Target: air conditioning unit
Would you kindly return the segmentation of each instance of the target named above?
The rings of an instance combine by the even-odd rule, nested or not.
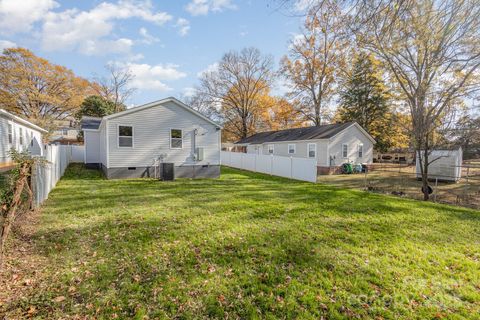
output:
[[[195,153],[195,157],[196,161],[203,161],[204,159],[204,148],[202,147],[198,147],[197,149],[196,147]]]

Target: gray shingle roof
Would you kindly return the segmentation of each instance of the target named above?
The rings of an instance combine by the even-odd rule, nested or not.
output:
[[[294,141],[299,140],[327,139],[332,137],[351,126],[354,122],[348,122],[346,123],[332,124],[302,128],[296,128],[277,131],[261,132],[235,142],[238,144],[260,144],[268,142]]]
[[[81,122],[81,129],[94,129],[94,130],[98,129],[102,120],[102,118],[94,117],[87,117],[83,116]]]

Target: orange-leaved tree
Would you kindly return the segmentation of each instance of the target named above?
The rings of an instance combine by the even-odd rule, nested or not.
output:
[[[0,57],[0,107],[18,114],[47,129],[52,129],[53,120],[62,119],[74,114],[79,108],[85,97],[91,93],[91,88],[88,81],[75,75],[72,71],[62,66],[53,64],[46,60],[35,55],[29,50],[22,48],[10,48],[4,50]]]

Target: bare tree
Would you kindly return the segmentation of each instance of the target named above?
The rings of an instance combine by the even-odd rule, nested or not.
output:
[[[105,66],[108,76],[106,77],[95,77],[93,87],[97,94],[106,100],[111,101],[114,105],[114,112],[124,111],[126,102],[136,90],[136,88],[131,87],[131,83],[134,78],[133,73],[127,68],[114,63],[110,63]]]
[[[318,126],[324,122],[328,112],[328,104],[336,92],[336,77],[344,65],[345,37],[345,28],[346,18],[335,1],[322,1],[323,6],[319,9],[311,10],[306,17],[302,33],[291,41],[289,54],[282,59],[280,71],[291,87],[288,97],[292,100],[304,117]]]
[[[199,89],[197,88],[198,94],[202,97],[196,97],[199,106],[203,106],[208,105],[212,115],[224,123],[224,129],[235,138],[245,138],[255,130],[255,125],[259,117],[261,106],[258,102],[260,96],[267,93],[270,87],[274,77],[272,57],[263,55],[257,48],[246,48],[238,52],[232,51],[224,55],[218,64],[218,68],[213,71],[206,72],[201,76]]]
[[[444,131],[458,106],[457,101],[470,94],[474,94],[479,88],[480,48],[480,2],[473,0],[428,0],[418,1],[364,0],[364,4],[357,12],[359,26],[357,35],[360,45],[373,52],[384,61],[388,71],[396,82],[408,106],[413,128],[413,143],[420,161],[424,199],[428,201],[428,167],[431,162],[429,155],[435,143],[435,136],[440,129]],[[381,14],[372,15],[373,11]]]

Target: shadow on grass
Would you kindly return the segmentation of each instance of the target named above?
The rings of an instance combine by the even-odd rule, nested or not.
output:
[[[53,261],[45,281],[50,284],[26,297],[18,305],[11,308],[33,305],[46,317],[67,314],[87,314],[93,316],[99,307],[103,318],[109,318],[116,314],[128,319],[145,313],[152,318],[180,316],[185,318],[206,317],[269,317],[347,317],[346,308],[363,317],[378,316],[394,318],[397,306],[374,311],[355,306],[348,297],[354,294],[371,295],[382,289],[386,295],[400,290],[398,278],[429,270],[436,274],[443,273],[453,251],[460,255],[465,245],[479,240],[475,229],[480,219],[478,212],[469,210],[346,190],[232,169],[222,168],[222,178],[215,180],[181,180],[170,182],[137,179],[127,180],[104,180],[99,172],[71,166],[43,209],[43,225],[35,236],[38,251]],[[61,304],[52,303],[52,298],[60,295],[72,298]],[[408,315],[410,306],[401,306]]]

